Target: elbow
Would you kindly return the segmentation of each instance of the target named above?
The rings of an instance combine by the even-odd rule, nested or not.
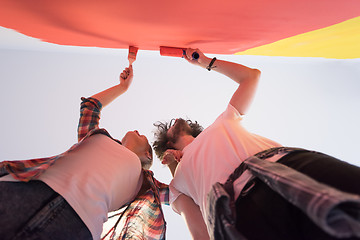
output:
[[[252,76],[253,74],[252,79],[253,79],[257,81],[259,80],[261,75],[261,71],[258,69],[252,69]]]
[[[250,84],[255,85],[257,85],[260,79],[261,73],[262,72],[258,69],[251,69],[249,72],[249,74],[247,78],[247,82]]]
[[[192,234],[191,236],[193,240],[209,240],[210,238],[208,233],[206,232],[202,232],[204,233],[200,233]]]
[[[207,230],[206,226],[205,228],[202,228],[190,231],[191,237],[194,240],[208,240],[210,239],[209,235],[207,231]]]

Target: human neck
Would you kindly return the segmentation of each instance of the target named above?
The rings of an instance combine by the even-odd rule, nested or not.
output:
[[[181,151],[195,139],[192,135],[183,135],[179,137],[178,140],[174,146],[177,149]]]

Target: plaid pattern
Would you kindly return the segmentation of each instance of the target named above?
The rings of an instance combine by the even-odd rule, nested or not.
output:
[[[360,196],[344,192],[319,182],[298,171],[277,162],[263,161],[276,154],[297,151],[307,151],[303,149],[295,148],[280,147],[269,149],[248,158],[230,175],[228,180],[225,184],[215,183],[207,197],[207,213],[208,217],[207,222],[209,233],[212,239],[247,239],[236,229],[235,224],[234,210],[235,212],[233,183],[246,169],[250,170],[251,174],[264,182],[274,191],[278,193],[295,206],[302,210],[313,222],[330,235],[340,238],[355,236],[360,238]]]
[[[150,184],[150,188],[143,194],[138,196],[131,204],[126,213],[126,222],[118,239],[165,239],[165,235],[166,225],[161,207],[161,203],[169,205],[169,192],[168,185],[159,182],[153,177],[153,173],[148,170],[143,170],[144,178]],[[0,162],[0,176],[11,174],[15,179],[26,182],[37,178],[60,158],[77,148],[85,139],[95,134],[104,134],[121,144],[121,142],[112,138],[108,132],[104,129],[99,129],[99,122],[102,105],[97,99],[91,98],[81,98],[82,100],[80,111],[80,116],[78,128],[78,143],[74,144],[69,150],[61,154],[55,156],[21,161],[6,161]]]
[[[139,196],[130,204],[122,218],[123,219],[121,231],[118,237],[116,234],[116,227],[111,231],[113,231],[109,239],[128,240],[148,240],[165,239],[166,224],[160,204],[160,202],[167,204],[169,204],[169,193],[167,185],[159,182],[153,177],[153,172],[145,170],[143,172],[144,176],[150,184],[150,188],[143,194]]]
[[[100,128],[99,127],[99,123],[102,106],[101,102],[96,99],[89,97],[91,98],[86,98],[82,97],[81,99],[82,101],[80,109],[80,116],[78,128],[78,141],[81,141],[91,130]]]
[[[295,206],[302,210],[313,222],[330,235],[339,238],[345,238],[355,236],[360,238],[360,196],[355,194],[347,193],[327,185],[321,183],[291,168],[276,162],[265,161],[255,156],[246,159],[245,163],[253,175],[257,177],[267,184],[270,188],[278,193]]]
[[[63,153],[55,156],[50,157],[33,159],[29,160],[13,161],[6,161],[0,162],[0,176],[10,174],[16,179],[25,182],[27,182],[33,179],[37,179],[44,171],[56,162],[56,160],[67,154],[77,148],[81,143],[84,140],[92,135],[100,133],[111,137],[109,133],[104,129],[99,129],[98,125],[100,117],[100,113],[102,106],[98,100],[91,98],[86,99],[82,98],[80,113],[80,118],[78,128],[78,143],[73,145],[70,149]]]

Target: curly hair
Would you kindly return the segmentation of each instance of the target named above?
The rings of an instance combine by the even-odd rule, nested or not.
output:
[[[172,126],[175,120],[176,119],[172,119],[168,122],[160,122],[160,121],[153,124],[157,129],[155,130],[154,134],[155,140],[153,144],[153,146],[155,153],[159,159],[161,159],[165,151],[169,149],[175,149],[168,144],[168,143],[170,139],[166,136],[168,131]],[[196,137],[203,131],[203,127],[196,121],[192,121],[188,119],[186,121],[189,125],[192,131],[188,134],[191,134],[194,138]]]

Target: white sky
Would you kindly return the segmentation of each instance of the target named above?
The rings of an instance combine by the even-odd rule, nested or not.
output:
[[[80,97],[94,94],[118,83],[118,76],[127,65],[127,50],[69,47],[45,43],[26,37],[11,30],[0,28],[0,100],[3,105],[0,121],[2,132],[0,139],[0,160],[17,160],[54,155],[67,150],[76,140],[76,130],[79,114]],[[350,163],[360,166],[360,160],[357,153],[360,145],[360,93],[360,59],[340,60],[317,58],[299,58],[215,55],[220,59],[232,61],[262,70],[262,76],[256,97],[244,121],[244,125],[251,131],[274,140],[286,146],[302,147],[327,153]],[[129,90],[102,111],[101,126],[107,129],[113,137],[121,139],[127,131],[136,129],[153,141],[153,123],[159,120],[168,120],[175,117],[188,117],[196,120],[206,128],[224,111],[237,85],[229,79],[215,72],[210,72],[194,66],[179,58],[163,57],[157,52],[139,50],[134,67],[134,81]],[[189,239],[188,231],[180,216],[176,215],[168,206],[163,206],[168,226],[167,239]],[[153,168],[156,178],[166,183],[171,180],[170,172],[155,159]]]

